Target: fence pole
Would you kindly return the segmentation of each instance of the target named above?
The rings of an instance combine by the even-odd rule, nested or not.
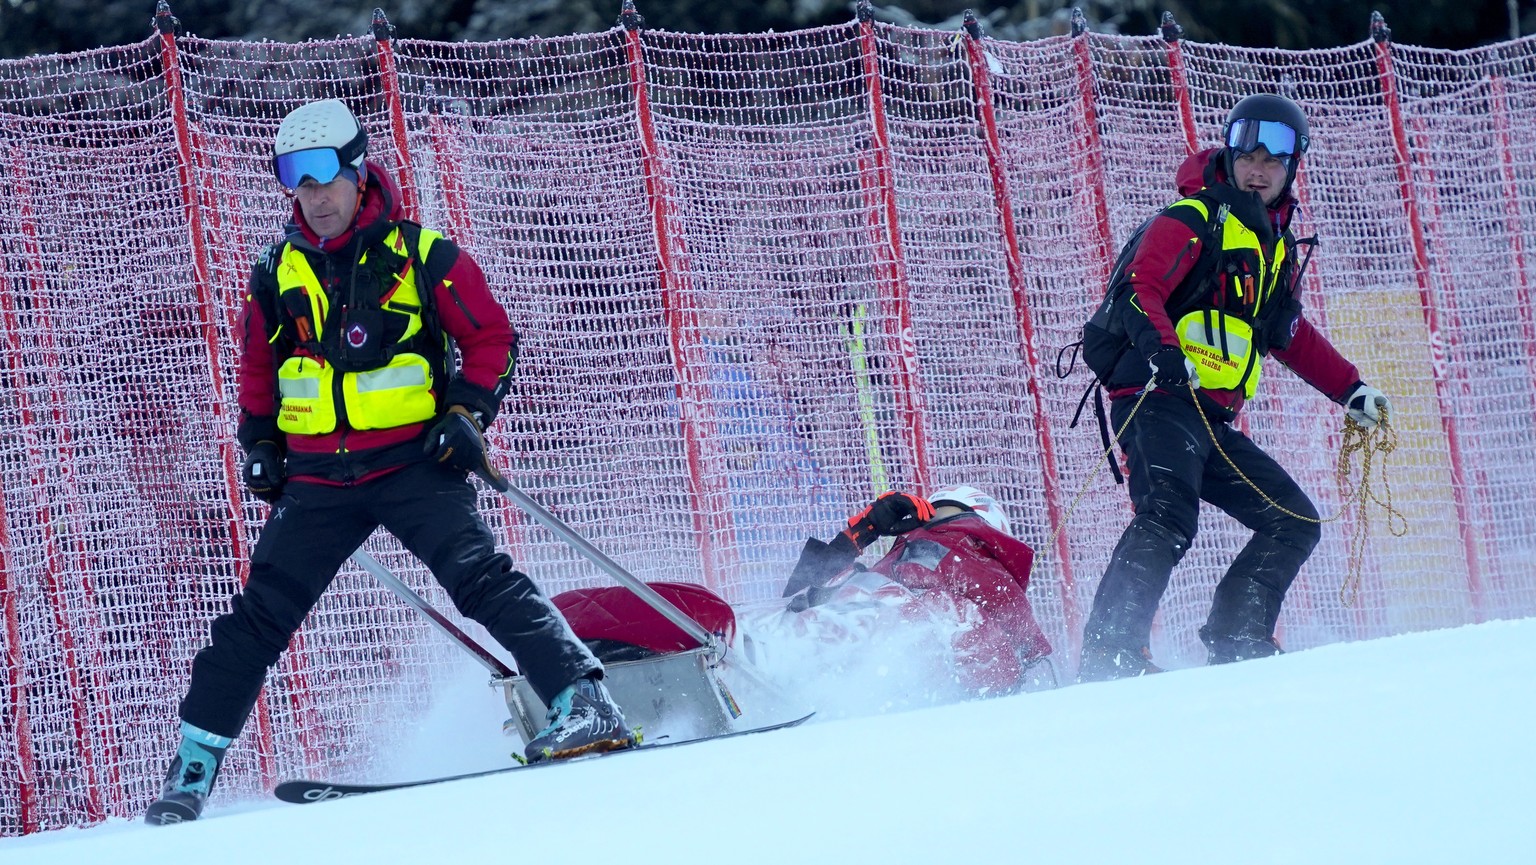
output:
[[[381,8],[375,8],[372,14],[371,27],[376,43],[382,90],[389,116],[392,139],[395,149],[397,183],[401,191],[402,207],[408,219],[420,222],[419,199],[410,158],[409,146],[395,56],[392,47],[392,38],[395,31]]]
[[[167,0],[159,0],[154,22],[160,35],[162,68],[171,109],[176,146],[179,185],[191,243],[194,289],[203,331],[212,395],[210,408],[215,420],[214,429],[228,429],[226,392],[219,363],[219,341],[212,311],[214,306],[209,277],[209,259],[198,191],[184,87],[180,73],[179,56],[175,38],[180,22],[172,16]],[[228,530],[236,562],[239,582],[243,587],[249,575],[234,441],[224,436],[219,443],[225,473],[227,505],[229,509]],[[265,697],[257,703],[257,752],[262,779],[268,787],[276,781],[272,728],[268,701]]]
[[[23,650],[19,614],[20,592],[8,529],[4,487],[0,485],[0,615],[3,619],[9,714],[13,721],[14,731],[11,735],[18,763],[14,779],[22,835],[40,831],[41,820],[32,732],[28,712],[29,679],[26,654]],[[1,329],[11,339],[22,331],[9,290],[3,290],[12,283],[8,275],[0,283],[0,320],[5,325]],[[20,360],[22,355],[12,344],[10,353],[12,382],[19,382],[26,371]],[[0,254],[0,274],[14,256]]]
[[[28,679],[25,654],[22,650],[19,617],[17,612],[18,594],[11,578],[13,572],[9,541],[4,528],[5,514],[3,498],[0,498],[0,615],[2,613],[6,648],[8,708],[14,729],[10,737],[15,744],[17,771],[13,778],[21,835],[31,834],[41,830],[35,760],[31,728],[27,707]]]
[[[90,721],[90,703],[86,691],[92,678],[81,662],[75,624],[69,612],[70,599],[59,579],[61,573],[77,574],[79,563],[66,563],[60,546],[59,515],[55,510],[53,497],[39,496],[34,509],[44,551],[37,581],[56,633],[59,666],[64,676],[62,690],[71,710],[70,727],[85,782],[85,812],[88,823],[100,823],[106,816],[98,773],[98,752]],[[32,325],[7,328],[5,345],[13,358],[40,354],[41,368],[56,399],[59,391],[56,375],[60,366],[47,315],[46,259],[33,206],[33,193],[25,173],[26,162],[18,148],[11,151],[11,185],[19,204],[17,213],[30,298],[18,304],[11,284],[0,286],[0,304],[7,324],[23,325],[16,309],[31,306]],[[72,456],[67,452],[69,424],[63,421],[56,406],[48,419],[46,409],[34,411],[28,387],[16,387],[21,434],[36,491],[50,487],[48,460],[52,454],[68,486]],[[40,430],[52,429],[59,439],[57,448],[39,440]],[[25,384],[25,370],[15,369],[17,385]],[[83,627],[86,639],[101,636]],[[34,333],[34,339],[24,343],[21,334]]]
[[[444,101],[438,97],[433,85],[427,84],[425,93],[428,115],[427,135],[438,182],[442,191],[446,219],[452,239],[463,249],[473,245],[473,227],[468,196],[464,184],[460,141],[463,124],[449,122]],[[505,497],[498,497],[497,507],[502,516],[509,551],[515,561],[524,561],[526,552],[526,541],[520,525],[521,516]]]
[[[873,177],[861,171],[861,182],[871,185],[878,202],[875,222],[880,231],[877,258],[887,296],[896,313],[898,357],[895,394],[912,463],[914,485],[919,493],[930,492],[925,428],[926,414],[916,353],[910,288],[901,237],[893,162],[883,98],[877,39],[873,27],[873,11],[868,0],[860,0],[857,9],[863,70],[873,132],[871,147],[873,162]]]
[[[1171,85],[1178,103],[1181,125],[1184,136],[1187,154],[1192,155],[1199,149],[1192,106],[1192,101],[1187,82],[1181,43],[1183,31],[1170,11],[1164,11],[1160,25],[1160,32],[1166,43]]]
[[[1490,77],[1492,94],[1491,107],[1496,133],[1496,145],[1499,152],[1506,216],[1506,230],[1509,236],[1512,264],[1517,282],[1515,308],[1519,316],[1525,349],[1527,370],[1532,387],[1536,391],[1536,328],[1531,307],[1533,300],[1527,268],[1522,198],[1515,166],[1511,155],[1514,144],[1511,129],[1506,80],[1503,75],[1495,74]]]
[[[1483,622],[1483,588],[1476,533],[1467,499],[1463,453],[1449,386],[1445,339],[1440,327],[1437,294],[1432,283],[1426,240],[1412,169],[1412,155],[1403,119],[1391,52],[1390,31],[1380,13],[1373,12],[1371,18],[1371,37],[1375,44],[1375,57],[1391,128],[1400,190],[1409,227],[1422,311],[1429,336],[1433,376],[1443,429],[1449,451],[1452,488],[1467,566],[1468,588],[1475,622]]]
[[[1495,74],[1490,77],[1492,119],[1494,124],[1504,196],[1506,231],[1509,237],[1512,266],[1515,274],[1517,296],[1514,306],[1522,326],[1528,368],[1533,386],[1536,386],[1536,324],[1533,320],[1531,291],[1527,274],[1522,200],[1518,178],[1511,154],[1513,145],[1505,76]]]
[[[728,508],[722,505],[704,469],[703,436],[705,424],[702,393],[696,380],[700,364],[696,342],[697,318],[692,306],[690,282],[683,256],[679,255],[681,242],[672,225],[670,202],[673,197],[656,134],[647,85],[643,47],[640,32],[645,22],[631,0],[625,0],[620,17],[634,98],[646,194],[650,208],[658,258],[658,274],[677,386],[679,420],[689,477],[693,524],[706,586],[717,591],[724,588],[717,557],[731,549],[732,543],[717,544],[711,528],[713,521],[729,519]]]
[[[1113,238],[1108,212],[1106,175],[1102,142],[1098,126],[1095,80],[1089,43],[1087,21],[1080,10],[1075,9],[1071,21],[1075,67],[1081,102],[1086,141],[1083,155],[1088,169],[1088,185],[1097,229],[1098,277],[1091,285],[1101,286],[1107,278],[1114,259]]]
[[[459,144],[453,131],[444,117],[444,107],[436,96],[434,88],[429,83],[427,92],[428,106],[428,139],[443,195],[447,221],[454,240],[461,248],[472,244],[472,224],[469,218],[469,205],[462,178],[463,170],[458,151]]]
[[[1028,375],[1027,388],[1033,401],[1045,500],[1050,524],[1055,531],[1057,555],[1061,564],[1061,592],[1067,619],[1075,625],[1080,616],[1076,606],[1075,584],[1067,535],[1061,528],[1064,517],[1057,460],[1047,412],[1039,383],[1040,364],[1017,232],[1007,169],[998,131],[992,86],[979,22],[969,9],[964,18],[964,41],[973,87],[975,104],[989,166],[994,202],[998,215],[1021,350]]]

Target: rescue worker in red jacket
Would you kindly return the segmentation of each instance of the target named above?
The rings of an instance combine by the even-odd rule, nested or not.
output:
[[[1385,394],[1363,382],[1358,372],[1301,313],[1297,244],[1290,231],[1297,204],[1290,190],[1308,143],[1309,126],[1299,107],[1284,97],[1260,93],[1238,101],[1224,125],[1225,146],[1190,156],[1177,174],[1183,196],[1150,223],[1129,267],[1134,299],[1116,312],[1131,341],[1109,379],[1111,429],[1119,430],[1136,410],[1119,442],[1128,466],[1128,484],[1135,515],[1115,547],[1086,622],[1079,681],[1104,680],[1156,672],[1148,646],[1153,618],[1173,570],[1195,538],[1200,500],[1216,505],[1255,533],[1217,584],[1206,624],[1199,631],[1213,664],[1278,654],[1274,630],[1287,589],[1321,537],[1316,508],[1286,470],[1230,423],[1257,386],[1264,354],[1273,355],[1306,382],[1346,408],[1348,415],[1369,430],[1390,410]],[[1256,489],[1215,450],[1216,443]],[[1200,416],[1203,411],[1215,432],[1215,443]],[[1150,380],[1155,389],[1134,408]]]
[[[210,643],[195,656],[188,692],[180,705],[182,741],[147,820],[157,824],[198,818],[227,749],[241,732],[267,674],[345,560],[381,525],[427,565],[462,614],[481,623],[508,650],[550,710],[550,726],[527,744],[527,759],[538,760],[631,746],[636,740],[601,681],[604,670],[533,581],[513,567],[478,514],[469,471],[504,491],[506,484],[488,458],[483,432],[498,415],[516,357],[514,331],[474,260],[444,236],[403,220],[398,190],[377,164],[365,161],[366,133],[344,102],[331,99],[301,105],[282,120],[274,145],[273,171],[294,202],[288,235],[265,249],[253,269],[239,327],[239,442],[247,453],[242,474],[247,489],[273,506],[251,558],[248,582],[212,625]]]
[[[954,657],[953,676],[969,693],[1010,694],[1025,685],[1025,677],[1038,675],[1032,667],[1045,661],[1053,649],[1036,621],[1027,593],[1034,552],[1029,546],[1013,537],[1007,515],[994,498],[972,486],[945,487],[926,500],[906,493],[888,492],[850,520],[848,527],[828,543],[808,538],[784,591],[791,614],[849,601],[861,604],[870,596],[880,599],[886,587],[897,589],[897,599],[913,605],[915,618],[928,618],[935,610],[958,613],[956,633],[949,647]],[[880,537],[896,538],[888,553],[867,569],[854,563],[863,550]],[[936,594],[944,597],[945,604],[923,603]],[[1040,677],[1054,687],[1054,670]]]

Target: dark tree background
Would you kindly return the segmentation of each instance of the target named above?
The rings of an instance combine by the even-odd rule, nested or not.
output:
[[[1066,31],[1072,6],[1081,6],[1095,31],[1150,35],[1164,9],[1172,11],[1191,40],[1248,46],[1305,49],[1353,44],[1367,39],[1370,11],[1381,11],[1399,43],[1454,49],[1497,41],[1536,31],[1536,0],[1006,0],[875,0],[877,18],[895,23],[956,29],[965,8],[975,9],[990,36],[1024,41]],[[211,39],[298,41],[367,33],[372,8],[382,6],[401,37],[449,41],[478,41],[602,31],[614,25],[621,0],[354,0],[350,3],[307,0],[173,0],[171,8],[189,33]],[[150,36],[155,0],[0,0],[0,57],[12,58],[136,43]],[[783,31],[852,21],[852,0],[638,0],[648,28],[687,32],[746,32]]]

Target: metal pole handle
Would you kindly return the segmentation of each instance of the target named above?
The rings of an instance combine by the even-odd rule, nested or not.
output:
[[[408,604],[420,612],[441,632],[456,642],[480,663],[498,677],[507,679],[517,674],[488,650],[459,628],[443,614],[398,578],[392,572],[360,547],[351,556],[352,560],[371,574]]]
[[[700,645],[718,654],[719,648],[715,637],[684,612],[590,543],[531,497],[509,482],[503,493],[532,518],[564,541],[589,560],[628,588],[649,606],[683,631]]]

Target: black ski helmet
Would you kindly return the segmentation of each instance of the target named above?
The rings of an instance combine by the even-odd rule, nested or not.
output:
[[[1286,190],[1290,188],[1302,157],[1309,147],[1309,127],[1306,117],[1296,103],[1284,96],[1262,93],[1248,96],[1240,100],[1230,111],[1223,127],[1223,141],[1225,145],[1225,166],[1229,180],[1234,176],[1233,160],[1236,153],[1249,153],[1262,143],[1273,155],[1287,157]],[[1290,137],[1288,144],[1283,140]]]

